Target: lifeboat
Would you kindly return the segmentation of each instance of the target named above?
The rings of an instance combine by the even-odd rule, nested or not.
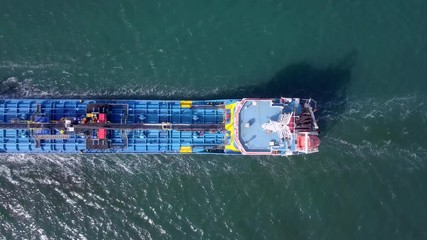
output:
[[[320,141],[319,137],[315,135],[311,135],[307,133],[297,134],[297,149],[298,151],[307,152],[315,150],[319,147],[320,143]]]

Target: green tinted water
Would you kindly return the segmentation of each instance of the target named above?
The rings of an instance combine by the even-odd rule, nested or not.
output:
[[[73,2],[2,0],[0,6],[0,94],[4,97],[38,97],[153,98],[161,99],[291,96],[313,97],[320,101],[319,121],[323,131],[321,152],[310,156],[287,158],[212,156],[135,156],[131,155],[67,156],[1,156],[0,164],[0,238],[93,238],[240,239],[419,239],[427,237],[424,227],[427,217],[425,209],[427,197],[426,174],[427,147],[424,138],[427,132],[426,96],[427,30],[425,26],[427,5],[426,1],[297,1],[184,1],[77,1]]]

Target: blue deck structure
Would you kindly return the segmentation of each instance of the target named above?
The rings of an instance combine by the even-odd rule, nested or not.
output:
[[[20,100],[12,99],[8,100],[0,100],[0,123],[12,123],[19,124],[16,129],[0,129],[0,152],[36,153],[43,152],[68,153],[90,152],[95,153],[99,152],[156,153],[180,152],[182,147],[191,147],[191,152],[201,152],[207,150],[214,150],[216,146],[223,144],[224,133],[220,130],[216,131],[209,130],[205,131],[187,131],[169,130],[171,124],[222,124],[224,117],[223,107],[215,107],[224,103],[224,101],[207,101],[191,102],[191,107],[178,101],[108,100],[52,100],[30,99]],[[49,123],[55,123],[65,118],[78,122],[87,117],[88,112],[96,112],[98,109],[89,109],[91,104],[101,105],[108,104],[108,119],[109,123],[128,124],[161,124],[152,129],[108,129],[109,148],[87,149],[86,141],[88,137],[92,139],[97,139],[97,131],[91,130],[85,134],[79,134],[75,131],[64,134],[59,128],[42,128]],[[38,122],[38,128],[27,128],[28,121]],[[42,135],[39,146],[34,146],[38,137]]]
[[[269,134],[265,132],[262,128],[263,124],[272,120],[277,120],[282,111],[282,106],[272,106],[271,101],[265,100],[254,100],[245,102],[243,106],[244,111],[241,111],[240,116],[239,128],[240,129],[240,140],[242,144],[246,151],[270,152],[269,142],[280,142],[278,134]]]
[[[227,99],[223,100],[178,101],[140,100],[91,100],[69,99],[2,99],[0,103],[0,152],[5,153],[207,153],[244,154],[253,152],[276,155],[272,151],[270,142],[283,142],[277,134],[266,133],[262,128],[263,124],[271,119],[276,120],[280,117],[282,112],[293,111],[298,114],[302,113],[302,106],[296,102],[284,103],[282,99],[250,100]],[[296,154],[297,150],[294,142],[290,151]],[[288,151],[286,147],[284,151],[276,152],[282,155]],[[249,127],[245,127],[245,123],[253,121]],[[240,143],[244,143],[243,151]]]

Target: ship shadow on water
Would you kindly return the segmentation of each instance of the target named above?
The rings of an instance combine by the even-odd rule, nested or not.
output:
[[[318,102],[318,111],[316,114],[320,128],[324,134],[333,124],[329,116],[336,116],[342,113],[344,110],[347,97],[346,92],[347,87],[351,80],[351,71],[356,62],[357,52],[351,51],[336,62],[332,63],[325,67],[317,67],[307,62],[301,62],[288,65],[279,71],[268,81],[264,83],[252,86],[246,86],[219,93],[208,97],[209,99],[226,98],[233,98],[256,97],[262,98],[279,97],[291,97],[312,98]]]
[[[316,114],[322,132],[326,132],[334,123],[329,116],[338,116],[344,109],[346,101],[346,90],[351,78],[351,71],[356,62],[357,55],[357,51],[353,50],[343,56],[336,61],[322,67],[316,66],[304,61],[287,65],[275,74],[270,80],[266,81],[260,80],[260,84],[239,87],[221,91],[201,96],[192,94],[175,94],[166,96],[153,94],[142,95],[111,95],[107,98],[116,99],[151,99],[155,100],[198,99],[229,99],[250,98],[293,97],[310,98],[315,99],[318,103],[319,108]],[[25,98],[42,96],[22,96],[22,84],[17,78],[11,77],[0,82],[0,97],[16,97]],[[61,96],[61,98],[100,98],[105,99],[105,97],[93,96],[83,96],[75,95],[71,97]],[[44,95],[42,98],[59,97],[57,96]]]

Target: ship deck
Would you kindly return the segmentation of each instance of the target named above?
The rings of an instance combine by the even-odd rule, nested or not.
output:
[[[137,100],[87,100],[51,99],[47,100],[39,99],[9,100],[0,100],[0,124],[7,125],[12,122],[22,127],[14,129],[0,128],[0,152],[27,153],[39,153],[43,152],[52,153],[95,153],[112,152],[135,153],[168,153],[191,152],[206,152],[213,151],[223,144],[224,136],[222,129],[196,130],[186,131],[169,129],[173,124],[194,126],[221,125],[224,120],[224,110],[221,106],[225,100],[201,101],[159,101]],[[34,129],[26,128],[24,123],[30,121],[44,121],[46,126],[52,122],[58,121],[65,117],[69,118],[80,119],[85,117],[91,105],[95,106],[109,105],[108,121],[118,125],[123,124],[158,125],[157,129],[111,129],[107,131],[107,140],[97,139],[98,129],[89,130],[88,136],[76,133],[61,134],[59,129],[52,128],[46,129],[34,135]],[[36,143],[37,138],[41,139],[38,147]],[[88,143],[87,137],[94,140]],[[108,140],[108,145],[102,142]]]
[[[282,110],[282,106],[272,106],[271,101],[269,100],[251,100],[244,103],[239,116],[240,141],[246,151],[251,152],[270,152],[270,142],[280,142],[279,136],[276,134],[269,134],[262,130],[262,124],[269,122],[271,120],[276,120],[280,114]]]
[[[281,101],[285,101],[285,99],[243,99],[240,104],[238,111],[238,144],[243,154],[262,155],[274,155],[276,154],[291,155],[296,151],[296,140],[297,136],[294,130],[295,122],[294,116],[301,114],[302,108],[299,99],[286,99],[286,103]],[[278,128],[269,130],[264,129],[263,125],[268,125],[269,123],[272,125],[278,124]],[[286,125],[281,122],[285,114],[289,121]],[[280,128],[281,124],[288,127],[283,127],[281,128],[286,128],[286,136],[282,136],[284,130]]]

